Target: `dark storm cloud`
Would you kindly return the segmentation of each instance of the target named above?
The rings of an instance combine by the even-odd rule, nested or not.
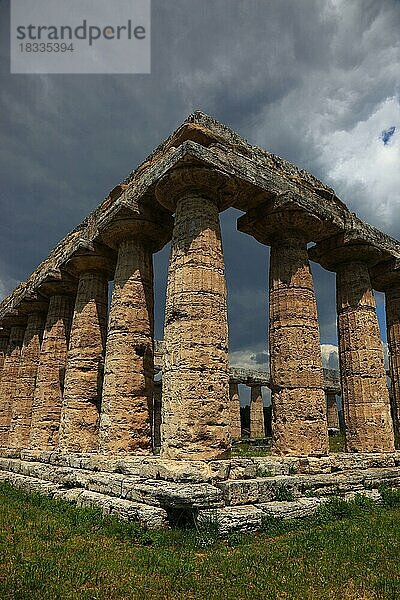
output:
[[[181,0],[152,2],[152,74],[127,76],[73,75],[8,75],[8,2],[0,0],[1,60],[0,64],[1,190],[0,280],[3,294],[28,275],[58,241],[107,195],[109,190],[128,173],[193,110],[199,108],[226,123],[254,142],[308,169],[337,188],[353,211],[396,236],[400,233],[398,170],[399,136],[393,135],[386,146],[379,139],[380,132],[392,126],[398,127],[397,114],[398,96],[400,4],[394,1],[355,0],[351,3],[337,0]],[[268,249],[235,230],[238,211],[230,210],[221,216],[228,282],[231,350],[250,357],[266,351],[268,302]],[[323,343],[335,344],[336,331],[334,276],[313,265]],[[156,256],[156,335],[161,335],[168,248]]]

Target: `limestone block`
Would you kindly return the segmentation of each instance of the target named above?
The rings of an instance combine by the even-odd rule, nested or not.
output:
[[[17,448],[26,448],[29,444],[29,440],[34,396],[37,372],[39,362],[40,350],[45,322],[42,312],[35,312],[28,316],[28,321],[24,336],[21,352],[20,364],[16,386],[16,391],[12,409],[12,414],[9,439],[9,444]]]
[[[3,367],[6,354],[9,341],[9,335],[5,334],[7,335],[1,335],[0,338],[0,380],[1,378],[1,374]]]
[[[56,294],[50,297],[49,305],[37,372],[37,378],[32,410],[32,416],[30,436],[30,445],[31,449],[49,450],[57,447],[61,412],[66,361],[73,308],[73,297],[65,294]]]
[[[153,358],[153,272],[151,249],[139,239],[129,238],[120,242],[109,318],[100,424],[100,451],[105,454],[121,455],[128,454],[150,454],[152,450],[151,428],[152,416],[154,363]]]
[[[390,452],[394,450],[394,437],[383,357],[383,352],[375,306],[375,302],[367,265],[360,262],[348,262],[338,266],[337,275],[337,296],[339,355],[342,378],[343,412],[345,427],[346,450],[350,452],[368,452],[385,451]]]
[[[80,274],[72,322],[69,346],[67,358],[59,441],[60,450],[64,452],[88,452],[98,449],[98,433],[102,386],[102,379],[106,338],[108,293],[108,278],[106,273],[89,271]]]
[[[155,506],[166,506],[176,508],[196,508],[217,507],[223,505],[223,497],[221,491],[212,485],[207,483],[200,483],[194,484],[147,480],[146,482],[133,484],[128,481],[124,481],[122,485],[122,496],[127,499]]]
[[[7,446],[9,443],[9,432],[12,415],[12,410],[17,383],[20,361],[21,349],[24,337],[25,327],[17,326],[12,326],[9,340],[1,374],[0,385],[0,446]]]

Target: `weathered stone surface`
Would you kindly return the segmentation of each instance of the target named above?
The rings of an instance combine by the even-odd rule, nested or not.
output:
[[[6,354],[9,341],[9,333],[6,333],[0,332],[0,380],[1,378],[1,374],[3,367]]]
[[[70,340],[67,358],[59,441],[59,449],[64,452],[85,452],[96,450],[98,446],[98,432],[103,376],[104,358],[106,339],[108,293],[108,276],[106,272],[99,269],[98,271],[84,270],[80,274],[71,329]],[[80,269],[84,269],[83,263]]]
[[[162,388],[161,381],[157,382],[155,380],[154,385],[153,408],[153,441],[154,447],[161,447],[161,432],[162,410]]]
[[[16,385],[16,391],[12,409],[12,415],[10,427],[9,444],[17,448],[26,448],[29,444],[29,439],[31,424],[33,400],[35,391],[37,371],[39,362],[40,350],[45,322],[44,316],[42,312],[33,312],[28,318],[27,326],[25,332],[21,352],[20,363]]]
[[[107,340],[100,425],[100,452],[116,455],[134,453],[149,454],[152,450],[151,428],[152,416],[154,363],[153,358],[153,278],[152,249],[143,239],[130,237],[120,243],[111,304]]]
[[[396,436],[397,446],[400,446],[400,282],[393,283],[385,290],[386,306],[387,338],[390,361],[391,389],[393,397],[393,419],[395,432]]]
[[[50,297],[49,306],[40,354],[32,412],[30,439],[29,443],[31,448],[43,450],[57,448],[61,412],[66,360],[73,309],[73,297],[66,294],[55,294]]]
[[[326,392],[327,412],[327,424],[329,428],[339,429],[339,421],[338,410],[336,400],[336,396],[334,392]]]
[[[251,386],[250,409],[250,438],[264,438],[265,436],[264,418],[263,405],[263,400],[262,395],[261,386],[255,385]]]
[[[230,448],[229,390],[227,345],[228,339],[226,305],[226,290],[218,205],[218,190],[223,184],[223,180],[214,172],[191,168],[172,172],[157,187],[157,197],[161,203],[176,206],[172,246],[169,266],[164,337],[164,355],[162,413],[162,442],[161,455],[166,458],[220,458],[226,456]]]
[[[21,349],[24,337],[25,327],[16,325],[11,327],[10,336],[4,360],[0,381],[0,446],[7,446],[9,442],[9,432],[12,415],[12,410],[15,394],[20,363]]]
[[[346,450],[350,452],[370,452],[385,451],[390,452],[394,450],[394,441],[389,398],[386,382],[386,375],[383,358],[383,350],[375,307],[375,301],[367,265],[360,262],[346,262],[337,266],[337,295],[339,356],[341,368],[343,400],[343,414],[345,426]]]
[[[229,382],[229,395],[230,401],[229,405],[230,423],[230,431],[232,439],[241,439],[241,424],[240,401],[238,386],[238,383],[234,382]]]
[[[306,455],[319,455],[327,453],[328,447],[326,425],[326,415],[317,311],[312,276],[308,261],[306,239],[300,235],[291,235],[287,233],[285,238],[274,241],[271,246],[270,279],[270,329],[269,338],[272,388],[273,418],[273,452],[277,454]]]

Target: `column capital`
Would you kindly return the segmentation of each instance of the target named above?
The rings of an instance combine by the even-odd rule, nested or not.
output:
[[[78,283],[77,279],[73,277],[68,273],[59,269],[54,269],[49,271],[44,279],[40,283],[37,288],[38,293],[48,298],[57,295],[67,295],[74,296],[76,293]]]
[[[392,259],[378,263],[370,269],[371,282],[376,290],[388,293],[395,287],[400,286],[400,259]]]
[[[215,202],[220,210],[224,209],[230,204],[228,200],[235,194],[236,189],[236,185],[232,179],[218,170],[197,166],[188,166],[170,170],[161,178],[156,187],[155,191],[158,202],[165,207],[173,212],[175,211],[177,203],[181,198],[189,194],[202,197]]]
[[[104,272],[108,279],[112,279],[115,270],[116,260],[116,255],[114,251],[108,247],[101,244],[89,244],[85,245],[81,245],[66,263],[64,268],[72,275],[78,278],[82,273],[93,272]]]
[[[160,208],[159,212],[153,208],[151,210],[141,207],[137,213],[125,207],[114,216],[113,220],[104,227],[100,232],[101,238],[103,242],[115,250],[117,250],[123,241],[133,238],[140,240],[153,252],[160,250],[172,237],[173,217]]]
[[[387,254],[383,250],[364,240],[359,239],[356,234],[351,232],[344,232],[319,242],[314,246],[308,250],[309,258],[313,261],[318,263],[324,268],[330,271],[336,271],[340,269],[340,265],[345,265],[352,262],[365,264],[371,266],[387,258]]]
[[[324,222],[318,217],[297,204],[294,197],[289,192],[277,196],[258,207],[251,209],[237,220],[237,230],[252,236],[261,243],[267,245],[291,238],[296,239],[303,243],[319,239],[327,235],[327,230],[332,230],[332,225]]]

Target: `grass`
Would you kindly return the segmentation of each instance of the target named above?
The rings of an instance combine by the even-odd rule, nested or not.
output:
[[[219,539],[216,527],[212,524],[202,529],[184,531],[146,532],[134,524],[123,523],[114,518],[101,519],[98,511],[91,509],[78,509],[67,503],[21,492],[0,484],[0,599],[5,600],[99,600],[129,599],[176,600],[339,599],[343,600],[378,599],[397,600],[400,596],[400,492],[383,491],[384,504],[380,506],[359,497],[349,504],[335,498],[320,509],[315,517],[299,521],[265,519],[262,533],[250,535],[234,534],[223,540]]]

